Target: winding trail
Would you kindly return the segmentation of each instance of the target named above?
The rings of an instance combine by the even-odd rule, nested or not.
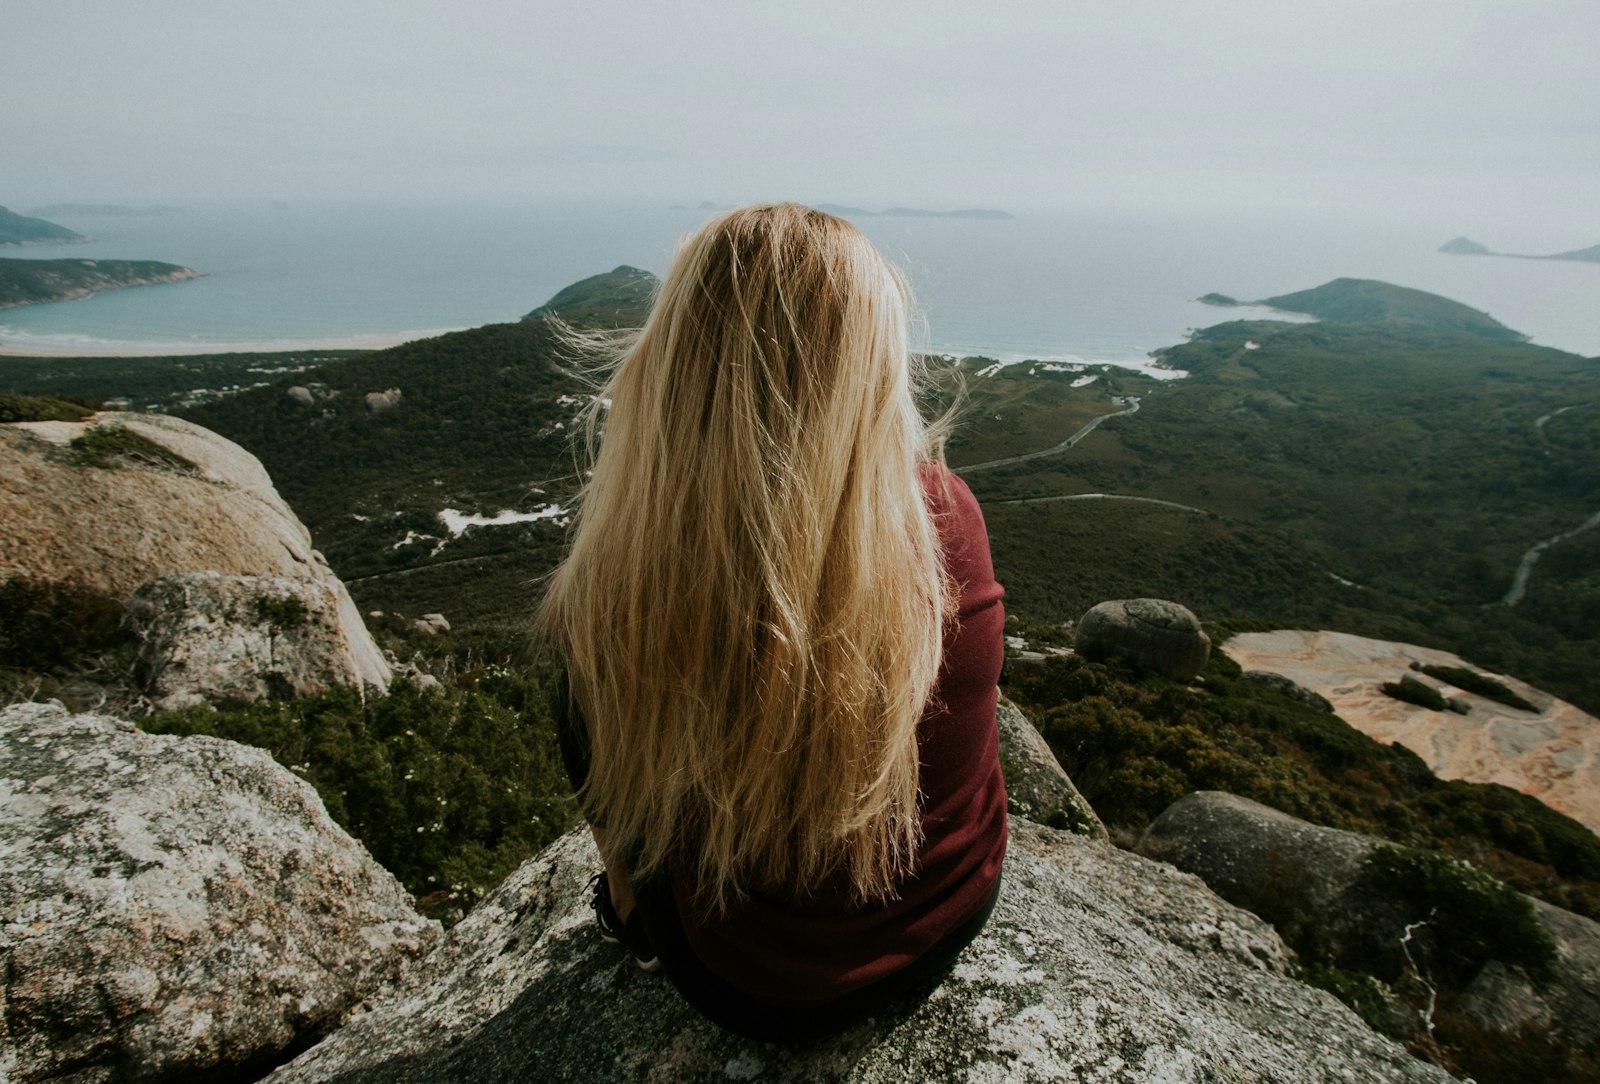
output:
[[[1524,555],[1514,576],[1511,587],[1501,602],[1507,606],[1514,606],[1521,602],[1525,596],[1528,583],[1534,566],[1546,550],[1551,546],[1600,525],[1600,512],[1597,512],[1575,528],[1535,544]]]
[[[1070,449],[1104,422],[1112,418],[1135,413],[1140,409],[1140,397],[1126,397],[1131,405],[1121,410],[1096,417],[1065,440],[1045,449],[1010,457],[952,468],[953,473],[961,475],[1000,466],[1013,464],[1060,453]]]

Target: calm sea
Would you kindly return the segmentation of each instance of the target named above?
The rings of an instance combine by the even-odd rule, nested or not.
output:
[[[662,272],[677,240],[706,217],[706,212],[653,206],[428,206],[256,203],[196,206],[148,217],[58,217],[58,222],[95,237],[92,244],[4,250],[5,256],[158,259],[202,270],[203,280],[113,292],[78,301],[0,311],[0,346],[49,353],[137,354],[380,344],[519,317],[573,281],[624,263]],[[1191,300],[1210,290],[1250,299],[1307,288],[1340,276],[1375,278],[1438,293],[1486,311],[1541,343],[1591,356],[1600,354],[1600,265],[1455,256],[1434,251],[1449,236],[1472,228],[1235,213],[1197,216],[1064,213],[1021,214],[1011,220],[863,217],[857,223],[910,275],[926,318],[925,341],[936,352],[1134,363],[1153,349],[1180,341],[1186,330],[1235,315]],[[1581,248],[1597,238],[1574,235],[1551,248]],[[1484,238],[1493,247],[1513,247],[1515,239]]]

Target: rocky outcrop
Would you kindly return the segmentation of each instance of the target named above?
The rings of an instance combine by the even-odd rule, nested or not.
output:
[[[1402,941],[1412,942],[1421,960],[1430,940],[1450,954],[1478,936],[1455,925],[1457,918],[1363,877],[1363,864],[1380,848],[1395,849],[1379,839],[1311,824],[1244,798],[1220,792],[1195,792],[1177,801],[1152,823],[1137,850],[1200,877],[1221,896],[1279,924],[1296,924],[1313,930],[1328,957],[1349,967],[1351,959],[1416,985],[1411,954]],[[1591,1057],[1600,1050],[1600,924],[1536,899],[1524,898],[1555,953],[1549,961],[1488,959],[1473,963],[1446,1011],[1471,1019],[1476,1026],[1513,1037],[1530,1029],[1546,1033]],[[1395,1004],[1395,1023],[1402,1029],[1416,1028],[1418,1017]],[[1441,968],[1422,967],[1439,983],[1454,982]],[[1487,876],[1460,866],[1469,879]],[[1436,939],[1424,927],[1441,926]]]
[[[268,1078],[271,1083],[538,1080],[1031,1082],[1060,1080],[1325,1082],[1330,1080],[1448,1082],[1451,1078],[1372,1032],[1332,997],[1289,979],[1284,946],[1264,922],[1225,903],[1190,876],[1090,840],[1015,819],[1001,897],[987,929],[924,997],[884,1005],[881,1013],[834,1038],[795,1048],[745,1041],[700,1019],[661,977],[643,974],[616,947],[601,944],[590,917],[586,884],[599,861],[586,830],[571,833],[522,867],[451,932],[402,990]]]
[[[101,414],[81,422],[35,422],[0,425],[0,583],[13,578],[64,584],[125,604],[146,581],[176,574],[200,572],[290,580],[337,618],[340,638],[359,683],[386,686],[390,672],[344,587],[312,544],[309,533],[279,496],[262,465],[244,449],[202,427],[161,415]],[[84,449],[116,444],[119,427],[164,455],[85,454]]]
[[[1181,604],[1159,599],[1132,599],[1101,602],[1086,612],[1076,626],[1075,650],[1089,658],[1122,657],[1143,669],[1155,672],[1177,681],[1190,681],[1203,669],[1209,657],[1210,641],[1194,614]]]
[[[1105,826],[1069,778],[1045,740],[1025,714],[1012,702],[1001,696],[998,708],[999,747],[1010,812],[1053,827],[1066,829],[1103,841],[1109,838]]]
[[[1509,676],[1490,675],[1535,707],[1528,712],[1430,679],[1432,687],[1459,704],[1447,715],[1383,695],[1381,685],[1410,676],[1413,663],[1479,670],[1455,655],[1436,649],[1333,632],[1281,630],[1237,635],[1227,641],[1226,652],[1245,669],[1276,672],[1326,698],[1343,720],[1382,743],[1397,742],[1419,755],[1440,778],[1502,784],[1535,797],[1595,831],[1600,831],[1600,719]]]
[[[1192,792],[1168,807],[1149,827],[1137,848],[1138,853],[1197,875],[1224,898],[1279,921],[1297,912],[1339,920],[1342,906],[1358,879],[1364,860],[1380,843],[1370,837],[1312,824],[1248,799],[1217,791]]]
[[[166,1081],[267,1066],[336,1025],[439,939],[437,925],[418,917],[400,884],[329,818],[314,790],[261,751],[210,737],[150,736],[115,718],[70,714],[54,704],[22,704],[0,711],[0,972],[5,986],[0,1005],[0,1080],[77,1082]]]
[[[398,405],[403,397],[402,390],[394,386],[383,391],[367,393],[364,398],[364,405],[369,413],[378,414],[391,410]]]
[[[203,703],[303,696],[339,687],[386,689],[391,672],[382,659],[362,650],[371,642],[352,638],[343,620],[340,597],[331,585],[271,577],[225,576],[211,571],[159,577],[140,586],[126,607],[127,620],[140,639],[137,667],[146,693],[159,711]]]

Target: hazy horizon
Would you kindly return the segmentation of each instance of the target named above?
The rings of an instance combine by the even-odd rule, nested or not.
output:
[[[761,5],[704,0],[647,8],[615,0],[546,10],[496,0],[454,10],[415,2],[282,3],[261,7],[173,0],[159,8],[16,0],[0,48],[1,203],[17,211],[62,202],[125,203],[239,200],[546,203],[573,200],[727,205],[771,197],[860,205],[1173,212],[1249,207],[1267,214],[1430,222],[1515,251],[1587,246],[1600,238],[1600,77],[1591,55],[1600,35],[1600,5],[1589,0],[1270,3],[1244,0],[1209,5],[1013,3],[982,15],[955,3]]]

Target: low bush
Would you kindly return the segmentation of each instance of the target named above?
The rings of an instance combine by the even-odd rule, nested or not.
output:
[[[1419,664],[1416,668],[1421,672],[1463,690],[1520,710],[1536,712],[1537,707],[1514,692],[1502,682],[1466,668],[1425,664]]]
[[[140,725],[151,732],[214,735],[263,748],[285,766],[314,785],[333,818],[356,838],[417,897],[419,910],[450,923],[522,863],[573,825],[577,810],[561,762],[545,695],[552,682],[549,667],[493,663],[462,673],[442,689],[425,689],[405,680],[395,682],[388,696],[362,700],[353,692],[340,690],[305,698],[221,709],[196,708],[154,716]]]

